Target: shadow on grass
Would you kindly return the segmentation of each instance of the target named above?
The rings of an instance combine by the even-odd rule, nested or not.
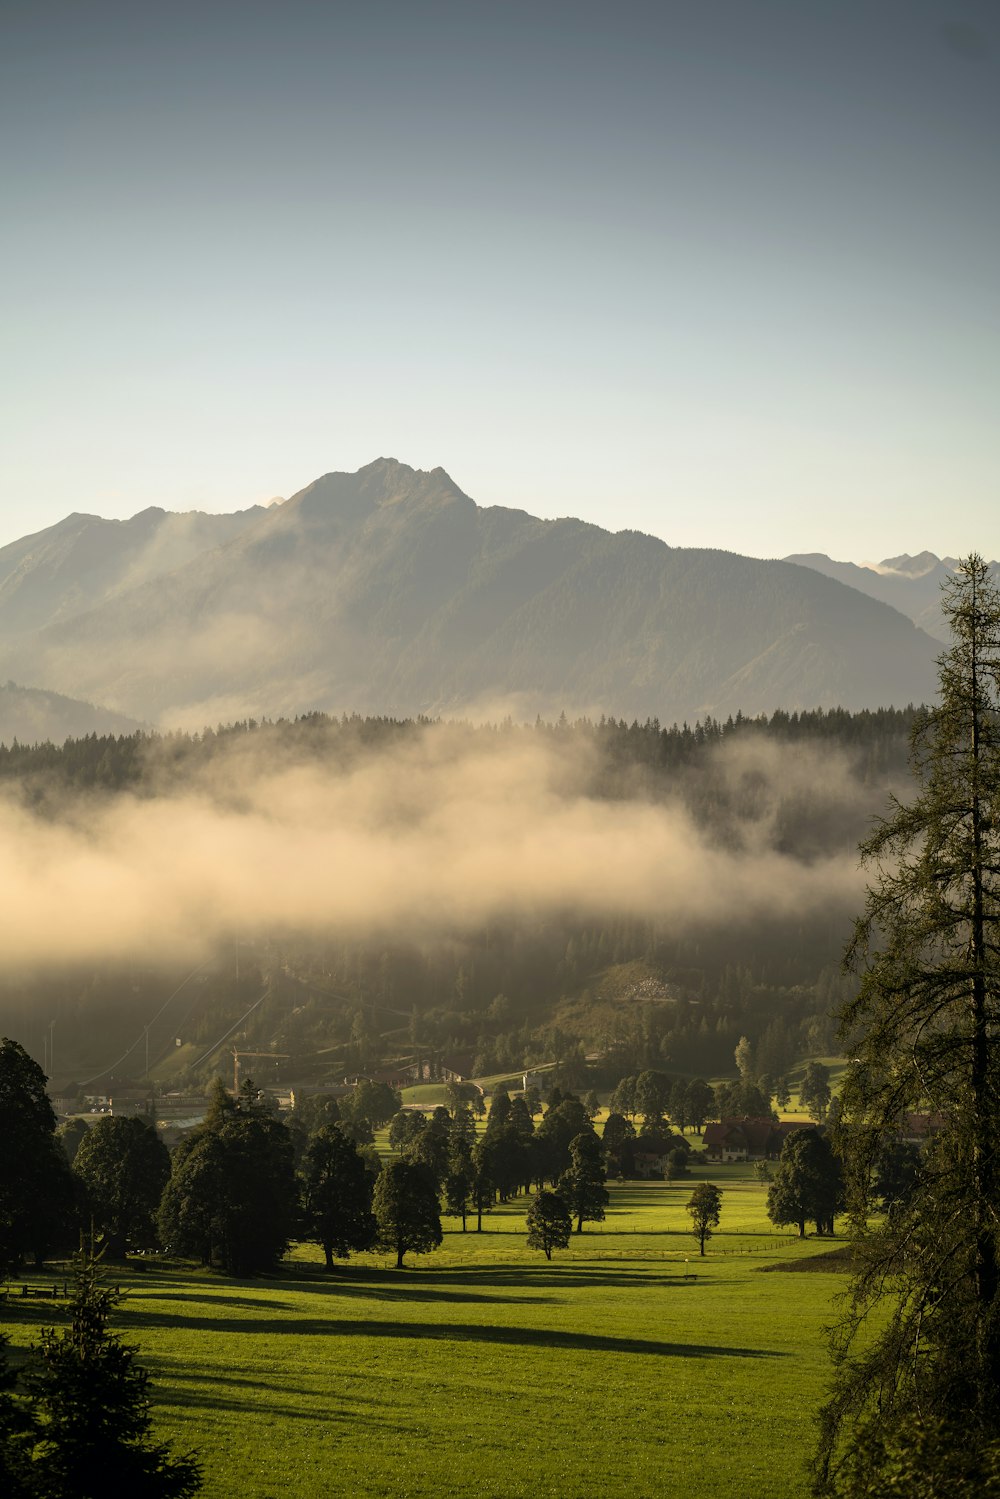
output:
[[[401,1270],[349,1265],[335,1271],[271,1281],[280,1289],[292,1288],[315,1293],[327,1290],[333,1294],[363,1294],[373,1298],[428,1299],[511,1302],[523,1301],[542,1302],[540,1297],[491,1296],[479,1286],[528,1288],[537,1287],[556,1292],[568,1287],[616,1288],[661,1287],[666,1290],[691,1286],[690,1274],[678,1267],[669,1273],[651,1272],[648,1261],[615,1258],[592,1265],[576,1261],[526,1266],[520,1262],[438,1267],[407,1265]],[[462,1287],[463,1291],[444,1291],[442,1287]],[[416,1294],[413,1288],[421,1288],[422,1294]]]
[[[418,1268],[413,1265],[382,1270],[365,1265],[347,1265],[328,1272],[323,1266],[290,1268],[248,1284],[259,1289],[259,1295],[243,1295],[239,1289],[204,1289],[204,1281],[161,1289],[151,1283],[129,1288],[120,1310],[144,1318],[143,1307],[152,1301],[177,1301],[185,1306],[208,1304],[256,1314],[261,1321],[268,1312],[278,1319],[295,1309],[288,1295],[309,1295],[335,1298],[366,1298],[377,1301],[419,1301],[487,1306],[544,1306],[571,1289],[644,1289],[656,1286],[666,1292],[708,1285],[706,1278],[677,1268],[669,1273],[649,1270],[649,1261],[611,1260],[594,1264],[497,1264]],[[551,1295],[510,1295],[507,1291],[536,1291]]]
[[[266,1299],[264,1295],[255,1298],[237,1295],[201,1291],[195,1287],[190,1290],[164,1290],[131,1286],[120,1304],[127,1310],[129,1305],[135,1306],[147,1300],[160,1301],[177,1301],[187,1304],[208,1304],[249,1310],[260,1314],[265,1308],[279,1314],[293,1309],[292,1302]]]
[[[629,1354],[678,1358],[703,1358],[724,1357],[759,1359],[782,1358],[788,1355],[773,1351],[725,1345],[667,1342],[546,1329],[443,1322],[425,1323],[368,1320],[349,1320],[325,1317],[268,1319],[246,1318],[232,1320],[188,1315],[181,1323],[187,1329],[246,1334],[266,1334],[273,1338],[312,1336],[378,1339],[403,1339],[409,1341],[445,1341],[494,1344],[508,1346]],[[145,1327],[177,1327],[178,1318],[149,1314],[136,1319]]]
[[[294,1283],[284,1282],[281,1288],[295,1293],[344,1297],[362,1297],[375,1300],[470,1304],[544,1304],[555,1299],[550,1297],[503,1295],[491,1295],[483,1291],[442,1289],[439,1284],[425,1286],[412,1280],[403,1270],[400,1283],[373,1284],[370,1273],[363,1278],[334,1278]],[[295,1308],[288,1300],[273,1299],[267,1294],[271,1283],[262,1283],[262,1294],[256,1298],[189,1291],[151,1291],[147,1296],[131,1294],[128,1299],[135,1306],[142,1302],[178,1301],[188,1307],[203,1304],[231,1307],[237,1312],[252,1311],[260,1317],[269,1312],[279,1318]]]
[[[191,1370],[164,1368],[154,1359],[145,1361],[153,1377],[152,1392],[157,1408],[171,1408],[182,1421],[203,1424],[206,1412],[236,1412],[244,1414],[252,1410],[268,1417],[319,1425],[337,1419],[353,1423],[358,1420],[360,1406],[381,1410],[381,1402],[352,1391],[350,1405],[343,1404],[322,1395],[315,1389],[293,1387],[283,1382],[278,1390],[268,1383],[267,1376],[255,1378],[218,1375],[215,1366]],[[415,1434],[416,1428],[394,1423],[394,1430]],[[379,1424],[386,1425],[380,1415]]]

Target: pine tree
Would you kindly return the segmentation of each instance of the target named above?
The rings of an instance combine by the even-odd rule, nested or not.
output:
[[[974,554],[960,563],[943,599],[954,642],[940,659],[940,702],[917,719],[911,758],[919,789],[910,804],[899,803],[861,850],[876,874],[848,956],[861,973],[860,995],[842,1010],[842,1031],[853,1058],[843,1092],[845,1140],[859,1263],[852,1303],[834,1344],[839,1370],[824,1415],[816,1491],[825,1495],[886,1493],[889,1476],[907,1466],[918,1449],[926,1472],[967,1471],[970,1451],[989,1464],[1000,1453],[1000,1238],[1000,1052],[997,1042],[1000,1019],[1000,595],[983,559]],[[877,1165],[907,1110],[933,1110],[941,1127],[905,1200],[875,1219]],[[967,1491],[987,1492],[984,1466]],[[871,1336],[868,1316],[877,1306],[881,1331]]]
[[[154,1442],[150,1435],[151,1420],[147,1372],[135,1362],[135,1354],[107,1326],[117,1296],[100,1284],[98,1265],[90,1252],[78,1256],[70,1328],[43,1331],[38,1351],[40,1367],[24,1379],[36,1427],[28,1492],[35,1499],[102,1499],[111,1494],[141,1494],[146,1499],[186,1499],[201,1489],[200,1466],[192,1455],[172,1456],[167,1445]]]

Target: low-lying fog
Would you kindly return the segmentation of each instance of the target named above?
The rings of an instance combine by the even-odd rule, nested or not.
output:
[[[708,792],[692,771],[666,799],[652,800],[640,778],[614,800],[595,794],[604,773],[595,750],[574,737],[430,725],[404,743],[368,751],[337,767],[277,759],[250,734],[190,774],[152,773],[153,793],[77,797],[39,815],[10,790],[0,807],[0,832],[6,852],[0,882],[4,953],[8,964],[31,965],[156,954],[172,960],[198,957],[235,930],[273,933],[390,932],[431,937],[518,913],[637,914],[679,926],[741,923],[862,904],[864,884],[854,843],[886,789],[861,786],[842,751],[741,739],[715,752]]]

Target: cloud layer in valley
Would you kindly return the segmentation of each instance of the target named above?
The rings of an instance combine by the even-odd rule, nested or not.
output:
[[[518,914],[640,915],[676,927],[754,922],[859,905],[864,886],[851,840],[820,838],[804,859],[788,852],[781,825],[790,807],[809,805],[834,821],[857,820],[862,793],[839,755],[756,744],[733,747],[716,766],[718,784],[752,804],[752,816],[730,818],[726,835],[680,799],[655,803],[637,783],[632,794],[609,800],[593,795],[602,768],[576,738],[431,726],[390,748],[355,755],[339,765],[275,762],[250,734],[189,776],[163,774],[156,795],[79,798],[41,816],[10,797],[0,808],[0,832],[7,852],[0,883],[4,951],[9,965],[149,956],[198,958],[235,931],[273,935],[393,932],[427,939]]]

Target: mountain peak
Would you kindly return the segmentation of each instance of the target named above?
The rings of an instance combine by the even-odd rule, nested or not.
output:
[[[457,501],[474,509],[474,505],[441,466],[429,471],[415,469],[393,458],[380,457],[353,473],[336,471],[325,474],[290,499],[282,508],[287,524],[297,515],[313,521],[362,522],[377,511],[398,506],[438,507],[452,505]]]
[[[940,565],[940,559],[930,551],[926,550],[914,556],[905,553],[893,558],[883,559],[876,570],[896,573],[912,579],[920,578],[931,572]]]

